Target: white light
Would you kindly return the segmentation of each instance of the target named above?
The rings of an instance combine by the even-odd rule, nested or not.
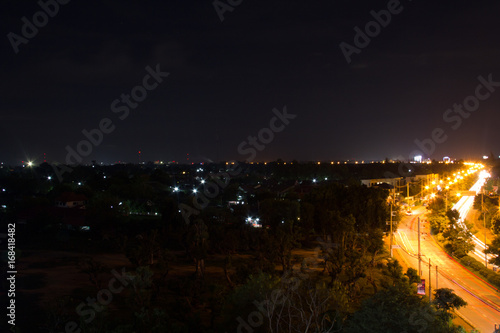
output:
[[[312,183],[316,183],[317,180],[315,179],[311,180],[314,182]]]
[[[193,189],[193,193],[197,193],[197,189],[195,189],[197,188]]]
[[[178,192],[179,190],[179,188],[178,187],[174,187],[174,192]]]
[[[202,181],[201,179],[201,184],[204,184],[205,182],[204,178]]]
[[[81,186],[83,184],[80,182],[78,182],[78,185]]]
[[[47,179],[50,180],[53,178],[50,176],[48,176]]]

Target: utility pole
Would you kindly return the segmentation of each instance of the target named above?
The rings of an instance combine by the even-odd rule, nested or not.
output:
[[[390,215],[391,213],[390,218],[390,256],[392,259],[393,255],[393,230],[392,213],[393,203],[392,201],[394,198],[391,200]]]
[[[409,194],[409,183],[407,180],[407,197],[408,209],[410,209],[410,208],[409,199],[410,201]]]
[[[431,294],[432,290],[431,283],[431,260],[429,257],[429,302],[431,302]]]
[[[420,217],[417,218],[418,224],[418,261],[419,269],[418,267],[419,276],[421,276],[421,255],[420,238]]]
[[[484,229],[485,227],[484,234],[484,238],[485,250],[486,248],[486,224],[485,220],[484,203],[484,189],[482,189],[482,207],[483,215]],[[485,252],[485,266],[487,269],[487,255]]]
[[[438,267],[436,264],[436,289],[438,289]]]

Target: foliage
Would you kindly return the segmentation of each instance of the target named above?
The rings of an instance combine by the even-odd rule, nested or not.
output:
[[[500,266],[500,236],[496,236],[492,242],[492,243],[487,245],[487,250],[486,248],[485,253],[489,254],[493,254],[495,256],[488,262],[497,266]]]
[[[109,270],[104,264],[103,264],[94,260],[94,259],[90,257],[82,258],[79,264],[80,268],[83,273],[87,274],[89,282],[99,291],[102,287],[102,279],[101,275]]]
[[[450,210],[447,212],[448,224],[443,232],[443,237],[445,238],[445,242],[444,246],[447,251],[452,254],[460,258],[466,255],[466,254],[474,249],[474,243],[472,239],[472,235],[471,230],[473,226],[464,221],[465,227],[463,227],[458,223],[459,215],[458,211],[454,210]]]
[[[286,274],[280,278],[273,277],[267,274],[262,273],[255,276],[251,276],[247,283],[238,288],[226,299],[226,318],[230,320],[223,328],[233,328],[249,326],[247,322],[251,322],[255,332],[330,332],[337,331],[341,328],[349,307],[349,299],[346,291],[342,284],[335,282],[332,286],[328,286],[323,282],[307,274]]]
[[[454,294],[452,289],[446,288],[442,288],[434,290],[434,298],[433,303],[437,309],[441,309],[447,311],[458,309],[467,305],[467,303],[462,298],[455,294]]]
[[[461,329],[450,324],[451,316],[447,311],[453,308],[458,308],[465,305],[464,301],[449,290],[438,289],[438,300],[436,304],[427,302],[427,298],[423,298],[416,294],[415,288],[410,284],[410,280],[402,278],[402,271],[396,260],[392,265],[388,265],[387,271],[394,279],[395,283],[380,291],[365,301],[361,309],[353,314],[346,323],[344,332],[387,332],[392,333],[409,332],[457,332]],[[406,275],[415,277],[414,272],[408,271]]]
[[[496,235],[500,236],[500,215],[498,212],[492,217],[491,222],[491,231]]]
[[[474,258],[470,256],[465,256],[460,259],[460,263],[472,271],[484,277],[488,281],[492,284],[500,288],[500,274],[494,272],[490,269],[485,267],[484,263],[479,261]]]

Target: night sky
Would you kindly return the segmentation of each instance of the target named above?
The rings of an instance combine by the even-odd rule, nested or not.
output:
[[[398,7],[396,1],[313,0],[309,1],[232,1],[231,11],[225,11],[221,20],[212,1],[93,1],[73,0],[59,6],[59,11],[43,26],[43,15],[36,16],[41,22],[37,34],[13,46],[13,33],[22,38],[23,16],[33,23],[33,15],[42,10],[36,1],[2,0],[0,23],[3,36],[1,54],[2,71],[0,109],[0,162],[18,165],[23,159],[42,163],[45,152],[48,162],[66,162],[66,146],[74,148],[85,138],[81,131],[98,128],[102,119],[109,118],[115,130],[102,134],[102,139],[82,161],[111,163],[116,161],[139,162],[138,151],[142,152],[141,161],[179,161],[204,162],[249,158],[250,154],[238,153],[238,146],[270,125],[275,109],[297,115],[256,154],[254,161],[285,160],[317,160],[407,158],[418,147],[413,140],[430,139],[434,128],[441,128],[447,137],[428,157],[439,159],[446,155],[458,158],[472,158],[493,152],[498,155],[500,90],[491,92],[465,120],[444,122],[443,116],[447,110],[475,93],[479,76],[500,82],[500,4],[489,1],[444,1],[402,0]],[[391,14],[390,22],[371,38],[367,46],[352,54],[349,64],[340,47],[342,42],[355,46],[356,25],[364,32],[366,23],[375,20],[370,11],[380,12],[392,5],[397,14]],[[170,73],[125,115],[125,111],[113,112],[112,103],[118,99],[115,110],[126,105],[120,98],[142,84],[148,67]],[[147,83],[152,87],[156,83],[152,77]]]

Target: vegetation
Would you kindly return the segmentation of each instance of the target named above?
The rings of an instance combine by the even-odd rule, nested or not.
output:
[[[335,332],[340,330],[378,332],[460,332],[451,322],[450,310],[464,305],[463,301],[449,290],[436,290],[436,302],[430,303],[415,292],[419,278],[414,269],[403,270],[398,261],[388,260],[383,237],[389,231],[390,207],[388,201],[389,191],[382,188],[360,186],[350,177],[341,176],[350,167],[367,175],[367,167],[343,166],[333,169],[298,164],[288,169],[278,162],[267,166],[246,167],[226,185],[218,185],[218,195],[207,195],[209,202],[186,222],[180,213],[178,204],[193,205],[193,186],[202,191],[201,180],[217,182],[212,175],[227,171],[223,165],[187,166],[156,167],[152,165],[139,166],[77,167],[60,182],[48,180],[52,169],[46,165],[16,173],[2,171],[0,181],[8,190],[8,210],[2,213],[2,219],[23,219],[27,224],[18,230],[19,247],[36,254],[56,250],[68,251],[78,259],[74,264],[82,276],[84,285],[78,286],[66,297],[41,306],[45,317],[41,320],[46,331],[64,331],[68,322],[73,321],[85,332],[220,332],[233,330],[261,332]],[[128,261],[120,280],[123,286],[108,302],[101,299],[94,310],[83,316],[74,309],[91,295],[103,296],[110,283],[112,266],[99,261],[99,255],[124,258]],[[75,213],[84,212],[83,220],[89,231],[83,230],[54,208],[56,199],[66,192],[84,195],[89,200]],[[470,251],[467,232],[460,231],[454,212],[450,212],[443,223],[438,225],[450,251],[457,253]],[[304,175],[310,168],[318,176],[327,171],[336,173],[337,181],[325,181],[314,185],[310,182],[288,186],[285,180]],[[260,217],[260,229],[246,223],[248,217]],[[34,321],[23,323],[28,331],[37,331],[41,328]],[[24,179],[24,185],[18,188],[15,182]],[[303,257],[295,255],[300,249],[306,253]],[[178,185],[183,190],[173,191]]]

